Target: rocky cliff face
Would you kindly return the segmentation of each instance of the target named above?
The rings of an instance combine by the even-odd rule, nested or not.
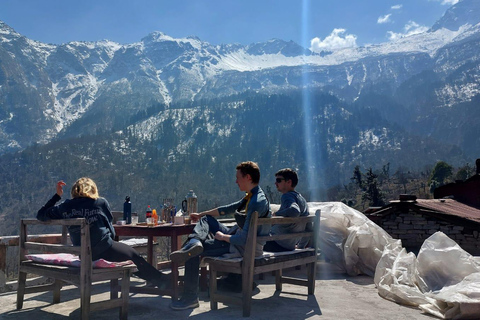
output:
[[[196,38],[175,39],[159,32],[153,32],[137,43],[122,45],[108,41],[91,43],[73,42],[61,45],[50,45],[29,40],[16,32],[4,23],[0,22],[0,153],[22,149],[34,143],[47,143],[61,137],[76,136],[118,129],[132,124],[132,119],[142,113],[148,114],[152,106],[163,104],[167,109],[178,103],[222,98],[245,93],[285,94],[305,88],[316,89],[333,95],[346,102],[379,109],[386,120],[390,120],[413,132],[424,135],[451,128],[424,128],[425,122],[432,123],[448,109],[463,103],[469,103],[479,94],[480,58],[478,51],[480,35],[480,6],[477,1],[465,0],[453,6],[428,32],[384,44],[316,54],[293,43],[276,39],[247,46],[233,45],[213,46]],[[380,101],[387,101],[391,103],[379,106]],[[453,144],[462,144],[459,140],[452,139]]]

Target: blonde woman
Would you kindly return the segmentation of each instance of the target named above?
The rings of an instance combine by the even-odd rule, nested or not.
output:
[[[85,218],[90,227],[90,234],[92,253],[92,259],[95,260],[102,258],[108,261],[117,262],[131,260],[136,264],[138,271],[135,275],[152,283],[160,288],[164,288],[168,286],[169,280],[159,271],[151,265],[136,252],[136,250],[125,244],[114,241],[115,233],[112,223],[113,218],[109,204],[106,199],[99,196],[97,187],[94,181],[86,176],[77,180],[71,188],[71,193],[72,199],[68,199],[58,205],[55,204],[61,199],[63,192],[63,188],[66,184],[62,181],[57,182],[56,187],[56,194],[37,212],[37,219],[43,221],[54,219]],[[80,226],[72,226],[68,228],[73,245],[80,246]]]

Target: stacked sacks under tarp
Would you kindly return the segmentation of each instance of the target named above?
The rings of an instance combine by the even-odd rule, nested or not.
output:
[[[319,237],[319,246],[322,254],[327,260],[343,270],[350,275],[355,275],[364,274],[374,276],[376,266],[382,255],[384,249],[386,245],[401,241],[393,239],[390,235],[360,212],[340,202],[308,202],[310,214],[314,214],[316,210],[321,209],[321,219]]]
[[[457,243],[441,232],[436,232],[424,242],[416,258],[413,253],[407,253],[404,248],[387,247],[377,266],[377,270],[375,274],[375,282],[382,297],[402,304],[416,306],[425,312],[443,319],[480,319],[480,257],[474,257],[462,249]]]
[[[451,239],[441,232],[437,232],[425,241],[417,257],[412,253],[407,253],[398,239],[394,239],[360,212],[339,202],[310,202],[309,206],[310,214],[314,214],[315,210],[321,209],[321,223],[319,236],[321,252],[325,259],[341,268],[350,275],[366,274],[373,276],[381,297],[401,304],[418,307],[425,312],[443,319],[480,319],[480,257],[472,256]]]

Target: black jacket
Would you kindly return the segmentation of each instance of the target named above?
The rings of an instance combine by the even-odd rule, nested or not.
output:
[[[37,212],[37,219],[43,221],[54,219],[85,218],[90,228],[90,235],[92,251],[92,256],[93,260],[101,259],[101,254],[112,246],[113,240],[115,233],[112,223],[113,217],[107,200],[103,198],[93,199],[85,197],[80,198],[68,199],[59,205],[55,205],[61,198],[57,193]],[[71,226],[68,228],[73,246],[80,246],[80,226]]]

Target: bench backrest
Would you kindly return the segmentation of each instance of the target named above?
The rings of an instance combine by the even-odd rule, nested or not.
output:
[[[255,256],[255,246],[258,241],[267,241],[288,239],[297,238],[310,238],[311,248],[313,248],[316,255],[317,251],[317,237],[320,224],[320,210],[317,210],[315,215],[304,216],[302,217],[284,217],[258,218],[258,212],[254,212],[250,221],[249,231],[243,258],[242,271],[245,275],[248,268],[253,268]],[[256,231],[258,226],[263,225],[288,224],[292,223],[299,223],[307,226],[313,224],[313,229],[306,227],[305,231],[285,234],[275,235],[258,236]]]
[[[20,258],[20,262],[27,260],[26,255],[29,250],[44,253],[68,253],[80,256],[81,268],[91,274],[92,266],[92,257],[90,239],[90,231],[89,226],[84,218],[77,218],[73,219],[57,219],[45,221],[40,221],[36,219],[22,219],[21,221],[19,241]],[[50,244],[31,241],[27,241],[27,227],[32,225],[42,225],[49,226],[54,225],[62,227],[62,244]],[[67,226],[79,226],[81,235],[81,246],[74,246],[67,244]]]
[[[60,292],[64,283],[71,283],[80,288],[80,319],[89,319],[90,313],[95,311],[120,307],[120,319],[128,319],[128,303],[131,272],[135,269],[135,265],[130,265],[114,267],[93,269],[90,235],[90,227],[84,217],[74,219],[58,219],[46,221],[41,221],[34,219],[21,219],[20,240],[19,277],[17,295],[17,310],[23,309],[24,294],[48,291],[53,291],[53,303],[60,303]],[[27,226],[34,225],[49,226],[53,225],[60,226],[66,231],[66,226],[75,226],[79,228],[81,242],[80,246],[67,245],[65,240],[62,244],[51,244],[39,243],[31,240],[27,242]],[[29,253],[63,253],[75,255],[80,257],[80,263],[72,266],[70,262],[66,265],[53,263],[29,261],[26,256],[28,250],[35,251]],[[93,282],[110,280],[110,296],[107,300],[91,302],[92,288]],[[54,279],[53,283],[26,287],[27,274],[33,274]],[[120,297],[118,297],[118,279],[122,280]]]

